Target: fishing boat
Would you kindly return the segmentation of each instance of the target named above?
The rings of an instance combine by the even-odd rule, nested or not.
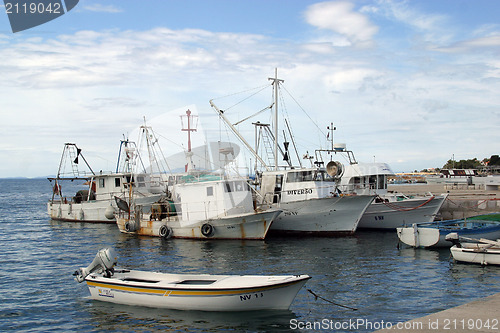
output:
[[[265,171],[260,174],[258,202],[263,206],[267,205],[284,210],[271,227],[271,232],[279,234],[306,234],[326,236],[345,235],[351,235],[356,231],[359,222],[365,211],[374,199],[375,195],[348,195],[340,193],[337,188],[339,164],[332,164],[328,169],[316,168],[307,168],[271,171]]]
[[[346,194],[369,195],[376,195],[375,200],[371,203],[363,214],[358,225],[358,229],[379,229],[394,230],[401,225],[424,222],[433,222],[448,195],[446,194],[434,195],[430,193],[423,195],[407,195],[388,191],[388,177],[395,175],[387,163],[362,163],[357,161],[352,151],[347,149],[345,143],[334,143],[334,130],[336,129],[332,123],[326,128],[330,131],[327,139],[332,146],[328,149],[319,149],[315,151],[316,163],[323,163],[323,155],[327,154],[331,156],[342,155],[348,163],[345,163],[340,181],[340,190]]]
[[[167,188],[164,196],[154,204],[146,206],[136,202],[135,188],[130,191],[130,195],[126,198],[116,198],[117,205],[120,209],[116,222],[120,231],[124,233],[168,238],[217,239],[264,239],[267,234],[272,223],[283,211],[279,209],[269,209],[263,210],[256,206],[252,190],[245,179],[231,177],[227,177],[222,173],[217,174],[198,170],[194,166],[190,149],[190,131],[188,131],[188,150],[186,154],[186,172],[180,176],[160,171],[150,170],[151,175],[161,175]],[[158,140],[154,131],[149,126],[142,126],[151,166],[158,165]]]
[[[453,245],[450,250],[454,259],[459,262],[474,263],[485,265],[493,264],[494,265],[500,265],[500,240],[495,241],[487,239],[476,239],[465,237],[461,237],[456,233],[451,233],[446,236],[446,240],[451,241]],[[463,240],[467,242],[462,242]]]
[[[267,207],[284,211],[273,223],[269,232],[273,233],[325,235],[350,235],[354,233],[363,214],[375,197],[373,194],[363,195],[339,193],[338,186],[343,167],[340,162],[333,161],[329,166],[318,165],[305,166],[299,157],[288,120],[284,119],[291,143],[286,140],[286,132],[283,133],[283,147],[279,144],[278,131],[278,94],[283,80],[277,78],[277,69],[274,77],[269,79],[274,92],[274,103],[253,115],[234,123],[229,120],[229,110],[221,110],[215,103],[213,98],[209,103],[228,127],[255,158],[255,185],[257,203],[262,207]],[[270,125],[258,121],[251,124],[255,126],[255,147],[251,146],[236,126],[242,126],[242,123],[266,110],[271,110],[274,118],[272,129]],[[293,146],[298,160],[292,163],[292,154],[288,149]]]
[[[93,300],[130,305],[184,310],[219,311],[287,310],[299,291],[310,278],[308,275],[283,275],[273,276],[251,275],[220,275],[198,274],[175,274],[122,269],[116,267],[117,257],[113,249],[107,248],[100,250],[91,264],[87,267],[80,268],[73,274],[78,282],[86,282]]]
[[[148,209],[143,206],[135,204],[131,205],[122,200],[120,205],[121,209],[117,219],[117,224],[120,231],[126,233],[167,238],[220,239],[264,239],[274,221],[283,210],[271,209],[263,211],[254,207],[254,202],[251,187],[243,180],[232,180],[220,179],[216,180],[176,184],[169,187],[169,197],[165,197],[153,205]]]
[[[54,182],[51,198],[47,204],[47,210],[51,219],[55,220],[75,222],[116,223],[115,214],[118,210],[114,200],[114,196],[124,197],[132,187],[136,187],[137,203],[143,205],[151,204],[160,198],[164,188],[148,174],[138,174],[132,175],[128,165],[135,152],[134,143],[127,140],[122,140],[120,147],[116,172],[95,173],[83,155],[82,149],[74,143],[65,143],[58,171],[57,176],[48,178],[50,182]],[[66,191],[70,187],[76,194],[68,196]],[[82,160],[86,166],[86,171],[79,167]]]
[[[400,241],[412,247],[450,247],[451,243],[445,239],[447,234],[456,233],[461,237],[469,237],[489,239],[496,239],[500,238],[500,213],[480,215],[466,218],[427,223],[416,223],[409,226],[397,227],[397,234]]]

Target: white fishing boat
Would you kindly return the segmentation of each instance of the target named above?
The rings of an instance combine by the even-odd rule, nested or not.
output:
[[[274,78],[269,78],[274,89],[274,103],[258,112],[254,116],[268,109],[273,111],[273,127],[271,132],[270,125],[259,122],[252,123],[255,127],[255,150],[248,142],[236,127],[252,117],[248,117],[233,124],[228,118],[228,110],[223,111],[215,105],[214,100],[210,100],[210,104],[229,128],[255,158],[255,186],[257,193],[257,201],[260,206],[283,210],[283,214],[278,217],[271,227],[271,232],[326,235],[341,235],[354,233],[364,212],[376,196],[372,194],[366,195],[344,195],[338,191],[338,185],[342,169],[342,164],[333,162],[326,169],[320,166],[304,167],[298,155],[296,165],[292,164],[291,155],[288,150],[289,142],[283,141],[283,150],[278,143],[278,91],[283,80],[277,78],[277,70]],[[288,120],[284,120],[294,147],[296,147]],[[280,157],[285,161],[286,165],[279,165]]]
[[[124,233],[170,238],[219,239],[264,239],[272,223],[283,210],[271,209],[264,211],[256,207],[251,187],[242,179],[228,179],[224,174],[206,173],[195,169],[192,160],[189,148],[186,154],[187,161],[186,172],[182,176],[178,176],[159,171],[149,170],[154,174],[160,174],[168,188],[164,197],[149,207],[143,206],[135,201],[135,187],[127,199],[117,199],[120,209],[117,219],[117,224],[120,231]],[[143,131],[150,158],[150,166],[158,165],[155,149],[159,149],[157,137],[150,127],[142,126]],[[188,147],[190,147],[190,137],[188,132]]]
[[[123,197],[130,191],[131,186],[136,188],[137,203],[143,205],[149,205],[159,199],[164,189],[157,180],[153,179],[147,174],[138,174],[134,175],[129,171],[122,170],[119,163],[116,172],[102,173],[95,173],[90,166],[83,155],[82,150],[73,143],[65,143],[57,175],[55,178],[48,178],[50,182],[54,181],[52,196],[47,205],[48,213],[51,219],[63,221],[105,223],[116,223],[115,214],[118,210],[114,200],[114,196]],[[123,157],[122,163],[127,163],[135,151],[132,143],[128,141],[121,141],[119,160]],[[83,171],[78,167],[82,160],[89,171]],[[68,196],[66,191],[67,187],[73,189],[75,194]],[[75,183],[81,183],[77,187]],[[121,156],[123,146],[124,150]]]
[[[375,199],[368,207],[361,218],[357,228],[364,229],[389,229],[393,230],[401,225],[406,224],[425,222],[433,222],[447,197],[447,194],[435,195],[429,193],[426,195],[413,195],[409,196],[398,193],[390,193],[387,186],[388,182],[388,178],[394,174],[389,165],[385,163],[361,163],[357,162],[352,151],[346,149],[345,143],[337,144],[333,143],[333,132],[335,128],[332,123],[329,127],[332,147],[330,149],[316,150],[316,161],[322,161],[322,153],[327,153],[331,155],[341,155],[345,157],[348,162],[344,166],[342,175],[340,178],[340,188],[342,193],[362,195],[377,195]]]
[[[354,233],[363,214],[374,199],[375,195],[347,195],[339,193],[337,186],[338,179],[337,175],[340,165],[336,165],[328,170],[317,168],[306,168],[289,170],[265,171],[260,175],[259,200],[261,205],[269,205],[283,210],[282,214],[276,220],[271,227],[271,232],[292,234],[341,235],[349,235]]]
[[[117,257],[112,249],[107,248],[100,250],[91,264],[87,267],[81,268],[74,273],[78,282],[86,281],[92,299],[114,303],[141,306],[185,310],[216,311],[287,310],[300,290],[310,277],[306,275],[286,275],[272,276],[250,275],[220,275],[198,274],[174,274],[123,269],[116,268]]]
[[[456,233],[451,233],[446,236],[446,239],[454,244],[450,249],[451,252],[454,259],[459,262],[474,263],[484,265],[500,265],[500,241],[495,241],[487,239],[474,239],[466,237],[461,237]],[[462,242],[463,240],[467,242]]]
[[[135,204],[130,208],[126,203],[117,218],[118,229],[124,233],[170,238],[221,239],[264,239],[272,223],[280,214],[283,210],[273,209],[263,211],[254,208],[254,202],[250,186],[243,180],[221,180],[216,180],[177,184],[169,187],[171,196],[152,205],[151,210],[146,210],[140,205]]]
[[[439,221],[427,223],[418,223],[406,226],[396,228],[399,240],[405,244],[414,247],[450,247],[451,243],[446,240],[446,236],[451,233],[456,233],[461,237],[469,237],[491,239],[495,239],[500,238],[500,213],[495,213],[491,214],[487,214],[470,217],[463,219],[458,219],[443,221]]]

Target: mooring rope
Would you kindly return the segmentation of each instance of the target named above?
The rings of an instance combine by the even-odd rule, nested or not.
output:
[[[319,299],[318,298],[323,300],[334,305],[345,308],[356,311],[357,310],[359,309],[355,308],[339,304],[331,301],[318,295],[311,290],[312,289],[307,289],[307,291],[311,293],[314,297],[315,295],[315,300]]]

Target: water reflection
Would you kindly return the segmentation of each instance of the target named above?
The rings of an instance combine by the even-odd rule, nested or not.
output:
[[[149,331],[153,332],[160,331],[193,331],[214,332],[231,330],[242,331],[288,331],[290,320],[297,317],[292,311],[267,311],[224,313],[219,312],[185,311],[130,306],[93,301],[92,306],[88,308],[93,325],[100,330],[125,331]]]

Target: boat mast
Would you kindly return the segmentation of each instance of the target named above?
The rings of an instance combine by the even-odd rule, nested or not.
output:
[[[186,155],[188,159],[188,163],[185,166],[185,172],[189,171],[187,170],[193,168],[193,164],[192,157],[193,154],[191,150],[191,132],[194,132],[198,130],[195,128],[191,128],[191,121],[195,116],[190,115],[192,112],[188,109],[186,112],[186,116],[181,116],[181,122],[183,117],[187,117],[187,128],[182,127],[181,131],[187,131],[188,133],[188,151]]]
[[[278,79],[277,70],[277,68],[275,68],[275,77],[273,78],[268,78],[268,80],[273,81],[274,89],[274,99],[275,99],[274,103],[275,107],[274,122],[274,129],[275,143],[274,148],[275,166],[275,170],[278,170],[278,92],[279,84],[283,82],[284,82],[284,80]]]

